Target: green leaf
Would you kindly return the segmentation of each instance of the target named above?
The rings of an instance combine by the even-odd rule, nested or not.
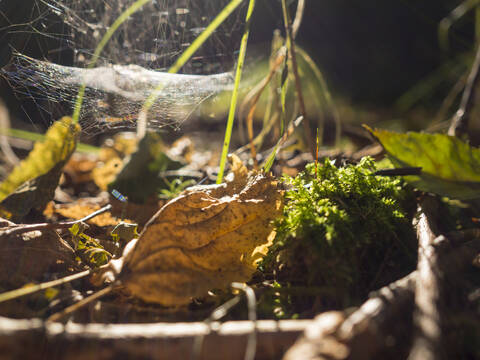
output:
[[[98,240],[85,234],[84,232],[89,226],[84,223],[75,223],[68,229],[72,235],[72,239],[75,244],[75,251],[78,256],[79,260],[84,262],[93,267],[98,267],[106,264],[112,258],[112,254],[105,250]]]
[[[53,124],[46,134],[44,142],[37,142],[26,159],[21,162],[10,174],[4,182],[0,184],[0,214],[8,218],[21,218],[34,208],[42,209],[53,197],[55,189],[58,184],[63,167],[74,151],[81,130],[79,125],[73,124],[71,117],[65,117]]]
[[[405,176],[404,179],[420,190],[434,193],[451,198],[462,200],[472,200],[480,198],[480,149],[471,146],[456,137],[440,134],[432,134],[409,132],[404,134],[381,130],[367,128],[381,144],[395,167],[422,167],[420,176]]]

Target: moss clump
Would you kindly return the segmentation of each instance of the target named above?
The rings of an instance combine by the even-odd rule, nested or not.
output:
[[[416,250],[415,238],[411,225],[410,212],[405,204],[414,204],[411,190],[405,187],[400,179],[374,176],[375,164],[371,158],[365,158],[358,164],[338,168],[329,159],[315,171],[315,164],[309,164],[304,171],[294,178],[288,177],[282,178],[288,187],[283,218],[277,222],[277,236],[263,265],[263,270],[274,277],[276,299],[271,299],[278,305],[277,314],[283,316],[310,310],[316,311],[349,306],[364,300],[368,292],[385,284],[406,273],[414,267]]]

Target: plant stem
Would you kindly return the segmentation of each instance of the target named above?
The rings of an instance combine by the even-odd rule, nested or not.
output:
[[[454,116],[450,127],[448,131],[448,135],[460,137],[466,137],[468,134],[469,117],[471,109],[474,104],[475,94],[475,88],[478,81],[480,62],[480,42],[477,46],[476,56],[469,75],[467,81],[461,100],[460,106]]]
[[[236,71],[234,87],[231,100],[228,119],[225,134],[224,141],[220,163],[220,167],[216,183],[219,184],[223,181],[223,177],[230,143],[236,108],[238,98],[238,94],[242,72],[244,63],[248,41],[251,20],[255,5],[255,0],[250,0],[246,17],[246,26],[241,42]]]
[[[302,22],[305,8],[305,0],[298,0],[297,8],[295,18],[292,27],[292,38],[295,39],[297,35]]]
[[[307,140],[307,144],[313,156],[315,155],[315,145],[313,139],[310,125],[307,116],[306,111],[300,79],[298,71],[298,67],[296,57],[295,45],[294,40],[292,34],[292,29],[291,20],[287,6],[286,0],[282,0],[282,6],[285,28],[287,40],[287,46],[290,59],[291,59],[297,94],[298,101],[300,106],[300,112],[303,117],[305,134]]]

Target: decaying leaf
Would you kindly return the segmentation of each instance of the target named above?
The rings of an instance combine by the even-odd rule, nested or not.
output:
[[[85,183],[89,182],[93,180],[93,171],[98,169],[97,164],[98,154],[86,154],[77,152],[74,153],[66,164],[63,170],[66,175],[71,179],[72,183],[76,185]]]
[[[138,225],[136,224],[124,222],[123,221],[116,225],[115,227],[110,233],[113,239],[118,242],[123,241],[128,242],[139,236],[138,232]]]
[[[372,134],[381,143],[395,167],[422,167],[421,174],[417,176],[405,176],[405,180],[421,190],[461,200],[470,200],[480,198],[480,149],[472,147],[456,137],[440,134],[431,134],[410,132],[403,134],[382,130],[369,130]]]
[[[207,291],[216,288],[226,288],[233,281],[248,281],[256,268],[257,261],[263,257],[274,235],[272,220],[281,214],[283,197],[276,180],[271,176],[258,173],[248,174],[246,169],[237,162],[234,166],[234,178],[230,177],[227,184],[218,185],[196,186],[186,190],[179,196],[162,207],[146,226],[136,243],[129,243],[122,259],[111,261],[110,268],[119,275],[112,274],[130,294],[142,300],[167,306],[187,304],[192,297],[206,296]]]
[[[100,266],[105,265],[112,256],[109,252],[105,250],[98,240],[84,233],[88,225],[81,223],[74,223],[69,230],[72,235],[72,240],[75,245],[75,251],[83,261],[91,266],[96,267]]]
[[[34,231],[16,235],[3,236],[0,240],[1,245],[0,250],[0,286],[3,290],[16,288],[33,281],[44,281],[46,275],[53,273],[66,273],[78,270],[73,249],[53,230],[45,230],[41,231]],[[16,224],[2,220],[1,227],[13,226]],[[0,237],[2,233],[2,229],[0,227]]]
[[[4,217],[13,218],[21,218],[31,209],[36,208],[43,209],[48,202],[53,198],[54,191],[57,186],[63,167],[75,149],[80,129],[79,125],[72,123],[72,118],[65,117],[54,123],[48,131],[44,142],[37,142],[27,158],[20,163],[0,186],[0,212]]]
[[[123,159],[133,153],[137,147],[137,138],[130,133],[122,133],[116,135],[111,139],[107,140],[100,150],[98,158],[99,162],[98,166],[92,171],[92,176],[94,181],[99,188],[103,190],[107,190],[109,184],[114,181],[117,175],[121,170],[123,166]]]
[[[114,198],[115,197],[111,196],[110,201],[112,207],[111,211],[112,215],[120,219],[124,218],[128,219],[142,227],[146,224],[159,209],[165,204],[164,200],[152,198],[147,200],[144,204],[137,204],[130,202],[123,202]]]

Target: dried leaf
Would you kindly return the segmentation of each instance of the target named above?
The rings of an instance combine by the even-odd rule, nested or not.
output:
[[[73,154],[63,169],[64,173],[68,175],[74,185],[82,184],[89,182],[93,180],[93,172],[97,167],[97,160],[98,156],[95,154],[83,154],[78,152]]]
[[[0,241],[1,245],[0,250],[0,287],[4,289],[13,289],[22,286],[28,282],[36,281],[37,282],[44,281],[47,274],[56,273],[64,273],[78,270],[73,250],[54,230],[46,230],[44,231],[34,231],[17,235],[2,236]],[[8,226],[15,225],[9,221]],[[0,229],[0,237],[2,233],[2,229]],[[3,226],[7,224],[2,223]]]
[[[137,230],[138,230],[138,226],[137,224],[127,223],[122,221],[117,225],[115,227],[111,232],[111,234],[114,240],[117,241],[124,240],[122,241],[128,242],[139,236]]]
[[[94,181],[99,188],[103,190],[107,190],[109,184],[114,181],[117,175],[121,170],[123,166],[123,159],[134,152],[137,146],[137,141],[135,137],[132,137],[130,133],[122,133],[114,136],[113,139],[109,139],[102,147],[99,154],[99,164],[92,172],[92,176]]]
[[[72,123],[72,118],[65,117],[54,123],[48,131],[44,142],[37,142],[27,158],[20,163],[0,186],[1,213],[8,218],[14,217],[19,218],[23,217],[30,209],[35,208],[43,209],[48,202],[53,198],[54,191],[58,184],[62,169],[65,164],[75,149],[78,136],[80,132],[80,126]]]
[[[128,244],[120,265],[118,260],[112,261],[111,268],[117,268],[118,277],[124,289],[142,300],[167,306],[187,304],[192,297],[205,296],[208,290],[228,287],[231,282],[238,281],[243,282],[249,280],[256,268],[257,263],[265,254],[274,236],[272,221],[281,214],[283,199],[282,191],[278,190],[278,183],[273,177],[257,173],[247,175],[245,167],[236,167],[236,178],[230,178],[229,184],[200,186],[192,187],[167,204],[150,220],[135,245]]]
[[[94,199],[80,199],[72,203],[55,205],[51,210],[54,214],[58,214],[66,218],[77,220],[81,219],[100,209],[105,203],[97,201]],[[112,216],[111,212],[105,212],[87,221],[87,223],[102,227],[111,226],[115,226],[120,223],[121,220],[116,217]],[[133,222],[129,220],[123,220],[127,222]]]
[[[422,167],[421,174],[417,176],[405,176],[405,180],[421,190],[426,191],[461,200],[470,200],[480,198],[480,149],[472,147],[458,138],[442,134],[432,134],[409,132],[404,134],[381,130],[368,129],[382,145],[395,167]]]
[[[63,163],[59,163],[46,174],[25,182],[20,186],[11,194],[6,197],[0,204],[0,215],[12,220],[19,221],[33,209],[43,210],[49,202],[53,199],[58,182],[62,172]]]

